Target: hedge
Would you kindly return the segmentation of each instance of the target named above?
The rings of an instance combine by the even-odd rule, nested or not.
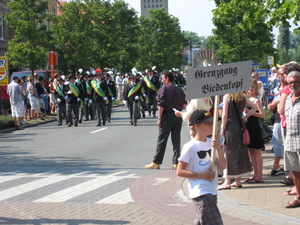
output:
[[[8,116],[0,115],[0,129],[4,129],[13,127],[15,126],[12,117]]]

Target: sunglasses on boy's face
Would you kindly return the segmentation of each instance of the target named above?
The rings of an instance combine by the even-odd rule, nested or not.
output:
[[[201,150],[197,152],[198,156],[200,159],[204,159],[205,158],[207,153],[208,153],[211,158],[211,149],[207,151],[205,151]]]

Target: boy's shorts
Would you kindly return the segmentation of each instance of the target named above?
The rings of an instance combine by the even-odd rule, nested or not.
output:
[[[221,215],[219,210],[217,206],[217,196],[215,195],[210,194],[206,194],[193,199],[192,199],[196,210],[196,214],[197,218],[196,219],[195,224],[210,224],[223,225],[223,223]]]

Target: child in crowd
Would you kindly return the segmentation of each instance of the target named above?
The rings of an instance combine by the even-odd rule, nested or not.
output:
[[[195,223],[199,225],[205,225],[210,224],[219,225],[223,224],[222,219],[217,204],[217,189],[218,181],[217,174],[218,168],[221,170],[225,169],[226,163],[223,153],[220,148],[220,144],[215,138],[212,140],[206,136],[213,134],[212,133],[213,125],[213,117],[211,113],[205,110],[195,110],[192,114],[189,120],[189,126],[191,131],[195,134],[194,138],[184,145],[179,161],[177,171],[177,175],[183,177],[188,178],[189,196],[193,200],[196,210],[197,217]],[[216,152],[215,157],[215,164],[214,169],[212,172],[211,153],[211,146],[214,146]]]

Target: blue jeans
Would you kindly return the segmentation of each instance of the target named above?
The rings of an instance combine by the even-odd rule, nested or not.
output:
[[[282,159],[284,152],[284,147],[282,142],[283,138],[282,140],[281,125],[281,123],[279,122],[276,123],[275,122],[273,128],[272,143],[273,148],[274,146],[274,151],[275,157],[281,157]]]

